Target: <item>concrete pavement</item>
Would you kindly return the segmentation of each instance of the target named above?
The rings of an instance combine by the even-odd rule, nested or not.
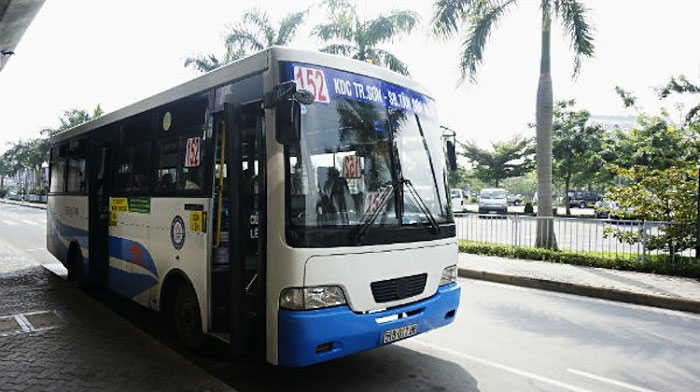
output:
[[[676,310],[700,313],[700,281],[693,279],[635,272],[572,265],[548,262],[524,260],[460,253],[458,266],[460,276],[469,278],[566,293]]]

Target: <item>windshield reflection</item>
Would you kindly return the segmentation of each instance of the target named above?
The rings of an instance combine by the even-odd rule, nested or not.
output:
[[[288,191],[291,224],[298,226],[333,226],[360,225],[370,215],[377,214],[374,225],[398,225],[397,212],[402,209],[402,224],[424,223],[427,218],[421,211],[415,198],[405,191],[386,192],[391,187],[399,182],[399,175],[411,182],[415,190],[437,222],[442,223],[451,221],[446,198],[445,165],[441,139],[436,123],[426,118],[397,110],[389,110],[381,105],[336,98],[331,104],[314,103],[302,109],[302,136],[299,144],[287,147],[289,184]]]

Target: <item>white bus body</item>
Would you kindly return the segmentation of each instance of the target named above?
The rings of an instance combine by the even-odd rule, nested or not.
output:
[[[305,366],[387,344],[453,322],[459,302],[459,288],[456,283],[457,245],[444,174],[444,156],[429,125],[437,119],[422,116],[434,106],[426,90],[406,77],[370,64],[319,53],[273,47],[142,101],[52,137],[47,246],[82,286],[104,287],[157,311],[189,315],[186,321],[176,321],[176,328],[188,345],[196,346],[204,332],[229,340],[234,354],[253,353],[278,366]],[[289,146],[278,143],[276,121],[280,118],[272,99],[276,86],[289,80],[293,70],[308,72],[295,87],[312,89],[316,102],[301,108],[301,141]],[[337,111],[341,125],[358,116],[373,130],[345,131],[349,125],[310,128]],[[347,189],[340,191],[348,202],[332,211],[337,192],[323,199],[324,181]],[[416,168],[407,159],[398,166],[399,157],[426,157]],[[388,202],[372,211],[368,203],[380,203],[382,191]],[[216,167],[226,167],[225,179],[218,178]],[[402,102],[381,103],[397,93]],[[429,183],[417,180],[432,169]],[[328,180],[341,169],[343,180]],[[378,220],[363,225],[375,211]],[[415,169],[414,186],[407,181]]]

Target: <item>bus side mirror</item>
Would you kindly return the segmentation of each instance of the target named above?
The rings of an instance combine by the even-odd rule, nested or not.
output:
[[[301,108],[299,103],[293,99],[285,99],[278,102],[276,106],[276,114],[275,118],[276,126],[276,140],[283,145],[288,145],[293,144],[299,141],[301,128],[300,119]]]
[[[447,140],[446,143],[446,151],[449,165],[449,169],[452,171],[456,171],[457,169],[457,164],[456,151],[455,144],[452,140]]]
[[[276,86],[270,97],[266,99],[266,107],[275,107],[275,113],[276,131],[275,135],[278,142],[284,145],[294,144],[300,140],[301,126],[301,104],[309,105],[313,103],[315,98],[312,93],[306,90],[297,90],[295,82],[291,81]]]

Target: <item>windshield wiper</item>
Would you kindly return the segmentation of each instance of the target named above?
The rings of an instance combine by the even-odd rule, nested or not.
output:
[[[410,180],[406,179],[402,179],[401,183],[405,184],[408,189],[410,194],[412,195],[416,202],[416,205],[427,218],[431,226],[435,232],[440,233],[441,229],[434,216],[429,209],[423,199],[412,184]]]
[[[356,231],[353,236],[355,241],[359,244],[359,243],[364,236],[380,214],[384,209],[388,201],[393,195],[395,188],[394,184],[391,182],[389,182],[379,195],[379,203],[376,208],[360,225]]]

